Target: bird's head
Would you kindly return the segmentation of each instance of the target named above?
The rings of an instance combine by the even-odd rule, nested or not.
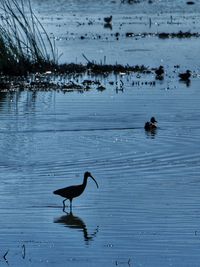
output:
[[[157,122],[155,118],[156,117],[152,117],[151,119],[151,123],[157,123]]]
[[[96,184],[97,188],[99,187],[97,182],[90,172],[86,171],[88,172],[85,172],[84,177],[87,178],[89,177],[93,179]]]

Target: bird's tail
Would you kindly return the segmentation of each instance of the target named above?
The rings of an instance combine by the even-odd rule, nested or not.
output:
[[[53,191],[53,194],[58,194],[58,191],[60,190],[57,190]]]

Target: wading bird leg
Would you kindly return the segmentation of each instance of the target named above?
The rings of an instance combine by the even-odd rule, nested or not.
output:
[[[63,213],[65,210],[65,201],[68,199],[64,199],[63,202]]]
[[[70,199],[70,212],[72,212],[72,199]]]

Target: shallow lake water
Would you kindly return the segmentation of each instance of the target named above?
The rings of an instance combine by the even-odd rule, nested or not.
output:
[[[175,89],[164,90],[161,85],[150,88],[127,86],[123,92],[118,92],[110,85],[103,93],[93,90],[83,93],[72,92],[64,94],[57,92],[41,92],[1,93],[0,118],[1,122],[0,135],[1,169],[0,200],[1,222],[0,228],[1,264],[6,264],[3,255],[8,251],[6,258],[10,266],[103,266],[188,266],[197,266],[200,259],[199,253],[200,233],[200,199],[199,195],[200,149],[199,142],[200,126],[196,124],[200,115],[198,83],[194,82],[189,88],[182,83]],[[87,187],[83,195],[73,201],[73,214],[62,213],[62,198],[51,193],[55,189],[82,182],[83,174],[86,170],[90,171],[98,181],[99,189],[97,189],[93,181],[89,179]],[[155,115],[159,123],[159,127],[153,136],[146,134],[143,128],[144,121],[148,120],[150,115]]]
[[[196,0],[194,5],[187,5],[185,0],[152,0],[150,5],[148,0],[132,1],[130,5],[127,0],[117,0],[83,1],[85,0],[65,1],[60,0],[56,1],[42,1],[34,0],[33,5],[35,11],[58,48],[59,61],[62,63],[70,62],[87,63],[82,54],[86,55],[89,60],[93,60],[99,63],[104,62],[111,64],[119,63],[133,65],[143,65],[153,67],[163,65],[166,70],[175,65],[180,65],[183,71],[187,68],[194,70],[197,69],[199,74],[199,65],[196,56],[199,52],[199,38],[169,38],[162,40],[153,34],[165,32],[170,33],[185,32],[189,31],[193,33],[199,32],[200,23],[199,25],[200,2]],[[111,27],[107,27],[104,23],[104,17],[113,15]],[[138,34],[138,36],[127,38],[126,33],[131,33]],[[143,36],[144,32],[147,35]]]
[[[41,1],[34,0],[33,4],[48,32],[52,34],[62,55],[60,62],[81,62],[86,63],[82,53],[92,60],[103,61],[106,56],[106,63],[138,64],[153,67],[164,65],[166,71],[164,80],[151,84],[155,79],[155,74],[143,75],[135,74],[105,77],[97,77],[106,88],[102,93],[94,88],[86,92],[73,92],[65,93],[57,91],[39,92],[20,92],[0,93],[0,214],[0,265],[7,266],[85,266],[199,266],[200,256],[200,196],[199,192],[200,178],[200,130],[199,119],[200,115],[199,64],[199,38],[161,40],[154,36],[132,38],[126,38],[125,33],[129,31],[140,33],[145,32],[176,32],[180,30],[198,32],[199,26],[199,1],[192,5],[186,5],[186,1],[153,1],[152,5],[145,1],[131,5],[117,1],[86,1],[62,1]],[[73,213],[63,213],[62,208],[62,198],[51,193],[56,189],[82,183],[84,171],[90,171],[98,182],[99,190],[90,178],[85,191],[79,198],[73,200]],[[158,121],[158,130],[153,134],[149,134],[144,131],[144,123],[154,115]],[[194,73],[189,86],[178,81],[178,73],[190,67]],[[113,30],[104,28],[102,17],[113,14]],[[115,83],[121,79],[124,85],[123,90],[116,90]],[[121,34],[117,42],[114,36],[117,31]],[[101,40],[96,40],[97,34],[101,34]],[[180,69],[173,68],[180,63]],[[153,25],[148,25],[151,17]]]

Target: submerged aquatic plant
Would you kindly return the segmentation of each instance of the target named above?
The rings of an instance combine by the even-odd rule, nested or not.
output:
[[[44,70],[57,64],[58,57],[55,45],[51,40],[48,34],[32,9],[30,0],[27,0],[25,5],[24,0],[0,0],[0,9],[1,13],[0,18],[0,72],[4,74],[19,75],[25,74],[32,71],[39,71]]]

